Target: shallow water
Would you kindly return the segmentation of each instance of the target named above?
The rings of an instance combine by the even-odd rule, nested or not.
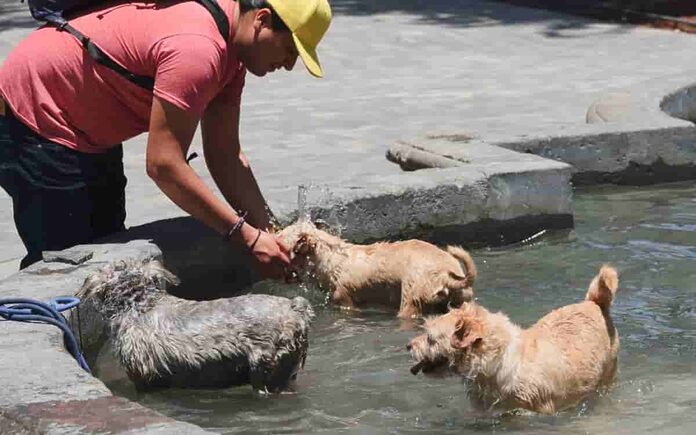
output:
[[[594,397],[577,408],[551,417],[531,415],[496,416],[475,413],[468,403],[463,385],[456,378],[434,379],[409,374],[410,359],[404,345],[417,332],[401,324],[392,314],[373,311],[353,313],[322,306],[323,295],[294,287],[260,285],[253,291],[283,294],[302,292],[319,306],[311,335],[310,351],[304,371],[300,372],[294,393],[272,396],[257,395],[248,387],[204,391],[172,390],[137,395],[125,380],[107,380],[112,389],[170,416],[225,433],[467,433],[513,431],[524,434],[569,433],[694,433],[696,429],[696,226],[696,183],[648,189],[605,188],[576,194],[576,229],[569,234],[548,235],[532,245],[472,252],[480,270],[476,287],[479,302],[494,310],[502,310],[521,325],[528,325],[555,307],[581,300],[592,277],[604,261],[616,266],[620,275],[620,289],[611,312],[621,337],[620,370],[614,389],[600,397]]]

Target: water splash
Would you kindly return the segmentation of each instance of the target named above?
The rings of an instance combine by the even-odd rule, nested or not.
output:
[[[303,184],[298,186],[297,204],[298,216],[298,222],[307,222],[311,220],[310,213],[307,206],[307,196],[309,187]]]
[[[336,199],[329,186],[311,183],[298,185],[297,202],[297,222],[306,222],[311,221],[316,223],[320,222],[324,224],[328,232],[340,237],[344,226],[341,222],[341,216],[345,215],[345,205]],[[319,215],[312,217],[312,206]]]

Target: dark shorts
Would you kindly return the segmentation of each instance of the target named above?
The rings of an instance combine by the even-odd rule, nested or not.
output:
[[[85,243],[125,229],[125,193],[126,179],[123,169],[121,144],[104,154],[91,154],[81,153],[41,137],[16,119],[8,110],[5,116],[0,116],[0,185],[12,198],[14,219],[17,230],[28,252],[19,266],[23,268],[42,258],[42,251],[61,250],[78,244]]]

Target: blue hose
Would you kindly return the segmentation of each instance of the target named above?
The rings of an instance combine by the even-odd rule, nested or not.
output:
[[[78,343],[64,316],[60,312],[73,308],[79,305],[80,301],[78,297],[57,297],[46,303],[30,299],[18,298],[0,298],[0,317],[6,320],[34,323],[44,323],[54,325],[62,330],[64,337],[64,343],[66,348],[82,368],[89,373],[91,372],[82,354]]]

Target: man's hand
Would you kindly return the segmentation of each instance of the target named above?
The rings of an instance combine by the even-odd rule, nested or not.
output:
[[[287,274],[287,269],[290,265],[289,250],[281,240],[279,236],[257,229],[248,224],[242,225],[241,234],[244,244],[256,261],[261,275],[266,278],[279,279],[284,279]]]

